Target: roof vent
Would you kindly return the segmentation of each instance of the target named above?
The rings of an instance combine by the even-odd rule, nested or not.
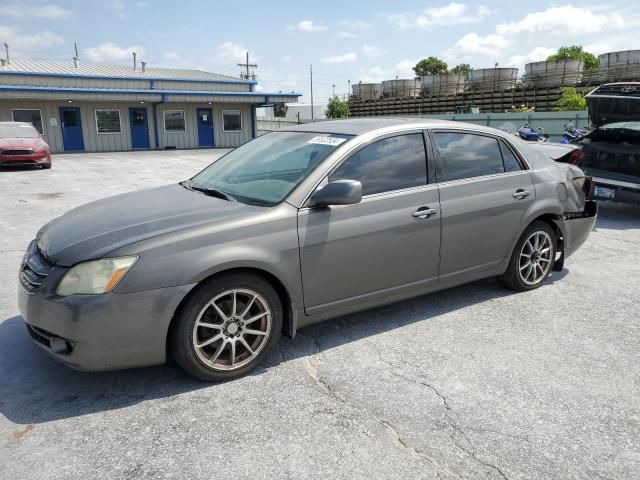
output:
[[[73,57],[74,66],[76,69],[79,68],[79,58],[77,57]]]
[[[9,47],[8,43],[4,43],[5,48],[6,52],[6,65],[9,65],[10,63]]]
[[[0,59],[0,66],[5,66],[6,64],[6,60],[4,59]]]
[[[136,52],[132,52],[133,60],[133,69],[136,70],[137,66],[137,61],[136,56],[137,58],[137,54]]]
[[[142,61],[141,62],[141,69],[142,73],[145,73],[146,71],[146,63],[148,62]]]

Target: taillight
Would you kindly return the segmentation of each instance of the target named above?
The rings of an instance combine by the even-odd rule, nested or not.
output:
[[[572,182],[576,188],[583,191],[586,199],[590,199],[592,197],[594,185],[593,186],[593,181],[591,176],[583,176],[579,177],[575,177]]]
[[[582,150],[578,149],[575,149],[571,151],[571,152],[568,156],[567,163],[574,164],[572,165],[577,165],[583,160],[586,155]]]

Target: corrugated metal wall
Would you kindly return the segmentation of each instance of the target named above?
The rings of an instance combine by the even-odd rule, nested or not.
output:
[[[39,109],[42,116],[44,135],[53,153],[64,152],[62,137],[59,107],[71,106],[80,108],[84,142],[86,151],[122,151],[131,150],[131,135],[129,113],[129,107],[147,108],[150,144],[151,148],[155,148],[155,134],[153,122],[153,105],[149,103],[142,105],[138,102],[133,103],[113,102],[75,102],[71,103],[28,100],[13,100],[9,101],[0,101],[0,121],[12,121],[12,109]],[[198,148],[197,108],[211,108],[213,113],[215,147],[236,147],[250,140],[252,136],[251,104],[196,104],[168,103],[157,105],[157,117],[160,148],[170,147],[181,148]],[[98,134],[96,130],[95,110],[112,109],[120,111],[121,134]],[[185,110],[186,131],[179,133],[165,133],[164,129],[163,114],[164,110]],[[242,114],[242,132],[223,132],[222,110],[239,110]],[[56,126],[51,125],[51,118],[55,119]]]

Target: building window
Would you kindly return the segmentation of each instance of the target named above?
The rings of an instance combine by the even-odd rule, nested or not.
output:
[[[177,110],[168,110],[163,112],[164,118],[164,129],[166,133],[182,133],[186,131],[185,122],[185,112]]]
[[[121,127],[120,112],[119,110],[96,110],[95,112],[97,131],[98,134],[118,134],[122,133]]]
[[[226,132],[233,132],[242,131],[242,117],[240,111],[223,111],[223,130]]]
[[[13,109],[12,112],[13,121],[31,123],[37,130],[40,134],[44,134],[41,112],[39,109]]]

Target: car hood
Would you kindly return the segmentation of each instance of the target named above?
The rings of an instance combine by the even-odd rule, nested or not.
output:
[[[612,123],[640,121],[640,83],[631,83],[627,84],[614,84],[604,85],[598,88],[586,95],[590,122],[596,128]]]
[[[34,148],[39,145],[44,143],[41,138],[0,138],[0,149],[29,149]]]
[[[202,225],[221,222],[231,219],[239,219],[263,211],[263,207],[250,206],[239,202],[233,202],[209,196],[185,188],[179,184],[175,184],[111,197],[96,201],[72,210],[45,225],[38,233],[36,239],[38,247],[48,260],[57,265],[70,266],[79,262],[103,257],[114,250],[133,243],[159,235]]]

